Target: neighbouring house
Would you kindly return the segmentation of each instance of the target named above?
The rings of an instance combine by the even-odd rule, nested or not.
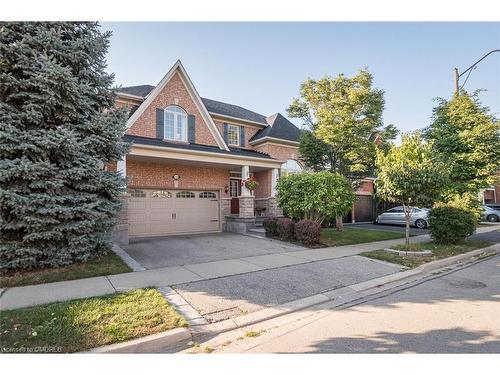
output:
[[[500,204],[500,184],[498,184],[482,190],[480,196],[481,194],[482,203],[485,204]]]
[[[266,216],[278,216],[283,214],[276,204],[276,184],[280,175],[300,172],[302,168],[298,156],[300,130],[280,113],[266,116],[236,105],[200,97],[181,62],[177,61],[156,86],[146,85],[117,88],[116,106],[129,108],[130,114],[124,139],[132,143],[131,149],[124,159],[109,168],[115,168],[128,177],[128,190],[120,223],[117,227],[116,238],[118,242],[127,243],[129,237],[215,232],[221,231],[244,232],[255,225],[256,219]],[[248,190],[243,182],[252,177],[259,183],[254,191]]]

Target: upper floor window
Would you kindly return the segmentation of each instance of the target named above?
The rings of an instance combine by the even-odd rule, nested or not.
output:
[[[236,125],[228,124],[227,129],[227,135],[228,145],[240,146],[240,127]]]
[[[281,165],[281,175],[285,176],[290,174],[301,173],[303,169],[301,165],[296,161],[292,159],[290,159]]]
[[[174,105],[168,106],[165,110],[165,121],[164,138],[168,140],[181,141],[187,142],[187,114],[181,107]]]

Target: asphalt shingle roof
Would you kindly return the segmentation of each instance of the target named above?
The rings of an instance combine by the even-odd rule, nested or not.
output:
[[[124,135],[123,138],[124,141],[133,143],[146,145],[157,146],[168,148],[181,149],[186,149],[198,151],[211,152],[220,154],[235,155],[250,157],[256,157],[266,159],[273,159],[268,154],[252,150],[236,148],[231,148],[230,151],[222,150],[217,146],[213,146],[198,144],[185,144],[173,143],[154,138],[143,137],[139,136],[131,135]]]
[[[201,98],[205,106],[209,112],[216,113],[245,120],[261,123],[263,125],[267,125],[266,118],[265,116],[255,112],[249,110],[239,106],[226,103],[205,98]]]
[[[148,85],[139,85],[141,86],[120,87],[116,89],[117,92],[121,92],[127,94],[143,97],[147,96],[155,87],[156,86]]]
[[[267,117],[263,115],[239,106],[218,101],[206,98],[200,98],[209,112],[245,120],[259,123],[267,127],[260,130],[249,141],[257,140],[266,136],[291,141],[298,142],[300,137],[300,130],[292,123],[279,113]],[[156,87],[151,85],[141,85],[137,86],[121,87],[115,91],[142,97],[145,97]],[[132,108],[130,115],[134,112],[137,108]]]
[[[253,136],[250,140],[251,142],[265,137],[271,137],[295,142],[299,142],[300,138],[301,131],[296,126],[283,116],[277,113],[267,118],[268,126],[262,129]]]

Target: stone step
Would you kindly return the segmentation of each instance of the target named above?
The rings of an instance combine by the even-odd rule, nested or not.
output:
[[[262,235],[265,235],[265,231],[264,228],[258,227],[252,229],[248,229],[249,234],[250,233]]]

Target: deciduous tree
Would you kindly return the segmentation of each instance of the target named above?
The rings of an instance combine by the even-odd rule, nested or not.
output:
[[[498,179],[498,172],[500,168],[500,121],[490,114],[488,108],[483,107],[478,97],[478,91],[471,95],[463,91],[454,95],[450,101],[439,99],[439,105],[434,109],[433,122],[425,131],[426,138],[432,141],[434,151],[442,161],[451,167],[450,174],[450,182],[446,190],[445,199],[451,201],[457,196],[470,195],[476,201],[480,189],[493,185]]]
[[[343,175],[350,181],[355,189],[363,178],[373,173],[375,157],[375,150],[377,142],[382,149],[387,150],[393,140],[397,135],[397,130],[394,125],[382,126],[382,114],[384,107],[384,92],[379,89],[373,88],[373,78],[368,70],[360,70],[358,74],[351,78],[341,74],[334,78],[328,76],[318,80],[309,79],[302,83],[300,90],[300,99],[294,99],[288,110],[289,117],[300,118],[308,129],[303,132],[299,148],[300,157],[308,168],[316,171],[327,170]],[[342,229],[342,217],[337,219],[337,228]]]
[[[377,151],[376,165],[378,173],[375,183],[377,188],[377,195],[384,200],[403,205],[406,221],[406,244],[409,245],[410,233],[410,221],[414,206],[431,206],[440,196],[448,180],[448,171],[445,165],[434,156],[432,145],[424,142],[420,133],[403,135],[400,147],[394,146],[385,155],[381,150]]]

